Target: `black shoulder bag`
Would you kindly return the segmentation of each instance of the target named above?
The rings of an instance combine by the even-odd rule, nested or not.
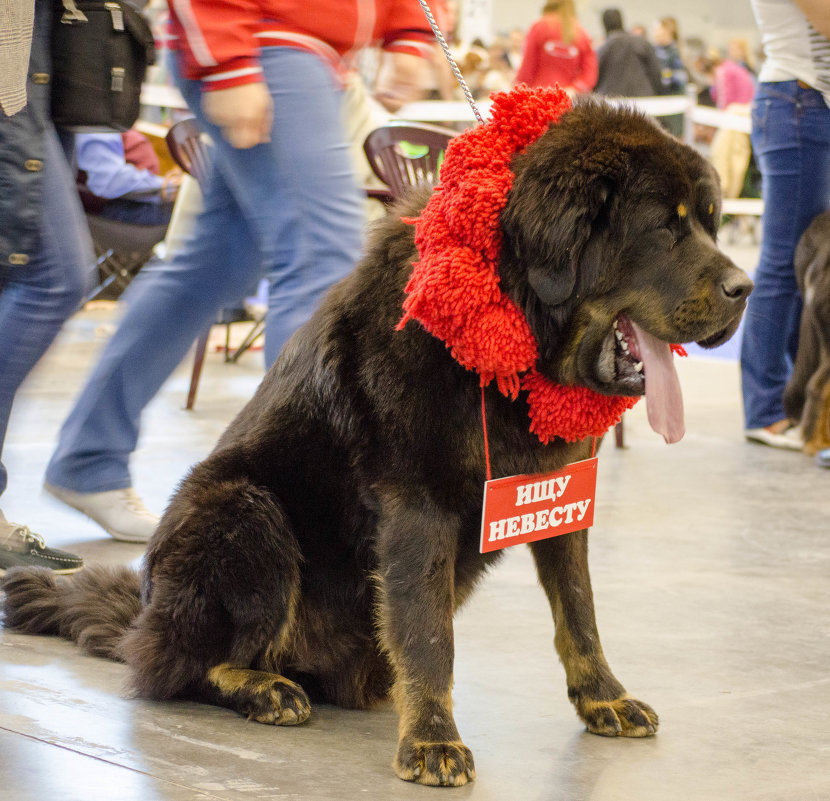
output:
[[[51,49],[53,66],[51,99],[52,117],[56,125],[75,131],[113,130],[124,131],[132,127],[139,115],[141,86],[148,66],[155,62],[155,47],[149,24],[141,12],[126,0],[64,0],[55,3]]]

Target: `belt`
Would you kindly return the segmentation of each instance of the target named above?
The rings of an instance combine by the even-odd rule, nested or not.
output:
[[[799,79],[797,82],[798,87],[802,89],[809,89],[814,90],[814,87],[811,86],[807,83]]]

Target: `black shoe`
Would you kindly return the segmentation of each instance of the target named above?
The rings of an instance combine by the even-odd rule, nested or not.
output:
[[[0,512],[0,575],[4,575],[7,569],[18,566],[45,567],[57,574],[70,574],[83,569],[83,559],[73,554],[46,546],[42,537],[31,531],[28,527],[7,522]]]
[[[816,464],[820,467],[826,468],[830,468],[830,448],[819,451],[816,455],[815,460]]]

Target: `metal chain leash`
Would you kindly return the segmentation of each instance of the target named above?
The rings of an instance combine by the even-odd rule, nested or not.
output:
[[[483,124],[484,120],[476,104],[472,94],[459,68],[450,51],[449,46],[436,21],[426,0],[419,0],[419,1],[436,39],[439,43],[442,49],[454,75],[466,98],[478,122]]]

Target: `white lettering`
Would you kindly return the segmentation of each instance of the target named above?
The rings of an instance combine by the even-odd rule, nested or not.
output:
[[[490,534],[489,541],[492,542],[498,539],[503,539],[505,535],[505,528],[506,520],[500,520],[498,521],[494,521],[490,523]]]
[[[571,478],[570,474],[563,477],[558,477],[554,479],[559,489],[558,493],[553,495],[551,499],[554,500],[558,497],[560,497],[564,494],[569,482]]]
[[[571,503],[562,507],[566,510],[566,515],[565,522],[569,524],[569,523],[573,522],[573,512],[576,507],[576,503]]]
[[[538,494],[534,493],[534,500],[539,502],[547,500],[556,500],[556,494],[555,485],[556,479],[551,479],[546,481],[534,484],[534,490],[537,486],[539,487]]]
[[[547,528],[556,528],[582,521],[587,514],[593,499],[589,498],[570,503],[490,522],[489,542],[529,535]],[[556,480],[557,484],[553,480],[525,485],[524,492],[519,488],[517,505],[531,503],[537,499],[533,496],[550,494],[554,496],[565,492],[570,476]]]
[[[554,501],[565,493],[572,476],[568,475],[553,478],[545,481],[541,481],[523,485],[517,487],[516,507],[533,503],[537,503],[549,500]]]
[[[531,485],[524,485],[517,487],[517,500],[515,505],[518,506],[524,505],[531,502]]]

